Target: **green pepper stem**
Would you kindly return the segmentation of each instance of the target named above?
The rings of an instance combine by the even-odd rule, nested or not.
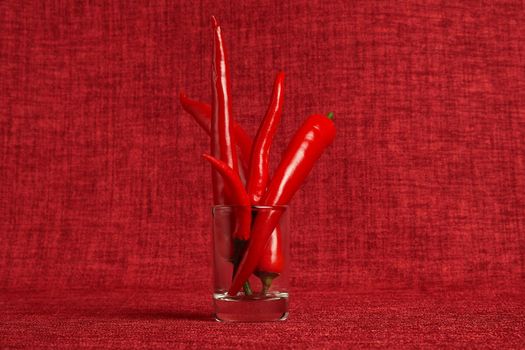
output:
[[[335,119],[334,118],[334,112],[330,112],[327,114],[327,118],[331,120]]]
[[[264,272],[257,272],[256,275],[260,278],[262,285],[262,289],[261,294],[265,296],[268,292],[271,286],[274,279],[280,275],[278,273]]]
[[[246,281],[243,285],[244,293],[249,296],[253,294],[252,290],[251,289],[250,285],[248,281]]]
[[[262,279],[261,280],[263,285],[262,292],[263,295],[266,295],[270,288],[272,283],[273,277],[270,277],[268,276]]]

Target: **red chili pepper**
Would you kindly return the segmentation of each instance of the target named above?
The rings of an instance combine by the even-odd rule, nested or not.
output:
[[[234,172],[238,173],[238,166],[237,157],[233,132],[233,123],[230,92],[229,70],[227,60],[221,29],[214,17],[211,17],[214,36],[212,75],[212,90],[213,94],[211,114],[211,154],[216,158],[225,162]],[[218,177],[216,171],[212,171],[212,175],[214,194],[214,200],[215,204],[224,204],[233,194],[224,188],[222,181]]]
[[[259,204],[266,190],[269,175],[268,171],[269,165],[269,154],[273,138],[275,134],[281,118],[283,102],[283,91],[284,73],[280,72],[276,77],[272,93],[272,97],[265,116],[260,126],[254,141],[253,146],[250,163],[250,169],[247,186],[247,191],[253,205]],[[255,273],[261,280],[263,287],[262,293],[265,294],[270,287],[273,280],[282,272],[283,266],[283,260],[281,242],[281,233],[278,225],[271,235],[257,266]]]
[[[203,154],[203,158],[210,162],[213,168],[218,171],[231,191],[233,204],[238,206],[233,208],[236,212],[236,224],[233,235],[234,243],[233,248],[234,252],[231,257],[234,268],[233,274],[237,270],[240,258],[244,252],[246,243],[250,235],[251,221],[251,211],[250,200],[238,174],[224,162],[221,161],[207,154]],[[250,285],[248,281],[243,282],[243,287],[246,295],[251,295],[252,293]]]
[[[207,134],[211,136],[211,106],[208,104],[188,98],[182,91],[180,94],[180,102],[185,111],[188,112]],[[249,166],[252,147],[252,139],[243,128],[243,127],[234,121],[233,126],[233,132],[235,141],[239,149],[239,158],[246,174],[248,173]]]
[[[283,270],[284,264],[284,260],[282,248],[282,237],[279,225],[273,231],[265,247],[261,257],[258,263],[254,274],[259,277],[263,285],[262,294],[266,294],[271,286],[273,280],[280,275]]]
[[[271,101],[265,116],[260,126],[253,143],[253,147],[250,162],[250,168],[247,186],[247,191],[253,204],[258,204],[265,192],[269,176],[268,172],[269,158],[269,154],[272,141],[280,121],[281,117],[283,102],[283,90],[284,72],[279,72],[275,80]]]
[[[188,98],[185,93],[181,91],[179,95],[179,98],[182,106],[185,111],[190,114],[203,130],[211,137],[211,107],[209,104]]]
[[[313,115],[308,118],[294,136],[287,149],[276,171],[262,202],[265,205],[275,206],[286,205],[304,181],[316,161],[335,137],[335,127],[332,120],[333,112],[327,116],[319,115]],[[284,210],[275,210],[262,211],[255,220],[251,234],[251,238],[243,258],[236,273],[228,294],[236,295],[242,285],[254,271],[263,253],[269,237],[278,223]]]
[[[203,158],[209,162],[215,170],[219,172],[226,184],[230,189],[232,204],[239,206],[239,209],[246,209],[242,211],[247,211],[247,216],[246,213],[238,216],[239,220],[237,220],[237,227],[232,237],[244,240],[248,240],[250,235],[251,213],[250,200],[238,174],[230,167],[226,163],[206,154],[203,154]]]

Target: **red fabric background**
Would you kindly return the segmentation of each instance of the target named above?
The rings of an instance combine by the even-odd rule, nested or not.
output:
[[[523,2],[517,1],[448,3],[441,1],[406,2],[324,1],[163,2],[0,1],[0,286],[8,305],[12,291],[35,291],[112,290],[194,291],[206,299],[211,280],[210,231],[210,169],[198,156],[209,148],[206,136],[181,109],[176,96],[182,88],[192,97],[210,100],[210,14],[215,14],[223,25],[231,62],[235,118],[253,134],[265,110],[275,73],[281,68],[287,73],[283,119],[271,160],[274,166],[292,133],[309,114],[335,111],[338,136],[291,204],[293,283],[297,297],[305,290],[375,293],[380,290],[408,290],[421,292],[480,291],[522,291],[525,274],[525,31]],[[523,325],[523,313],[517,313],[518,324]]]

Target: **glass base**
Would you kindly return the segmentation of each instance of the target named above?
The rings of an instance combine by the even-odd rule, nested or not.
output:
[[[288,293],[273,293],[262,296],[241,296],[231,297],[224,293],[214,293],[215,320],[223,322],[257,322],[280,321],[286,320],[288,316]]]

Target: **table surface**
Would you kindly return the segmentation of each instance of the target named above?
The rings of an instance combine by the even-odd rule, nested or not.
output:
[[[290,319],[284,322],[243,324],[219,323],[212,319],[210,297],[204,294],[181,293],[174,291],[122,291],[2,292],[0,299],[2,312],[0,318],[0,345],[10,347],[58,347],[165,348],[170,347],[215,348],[304,348],[385,347],[390,348],[447,346],[456,347],[520,348],[525,346],[525,320],[524,295],[519,293],[467,293],[463,292],[427,293],[408,291],[357,293],[337,291],[318,293],[296,291],[291,300]]]

